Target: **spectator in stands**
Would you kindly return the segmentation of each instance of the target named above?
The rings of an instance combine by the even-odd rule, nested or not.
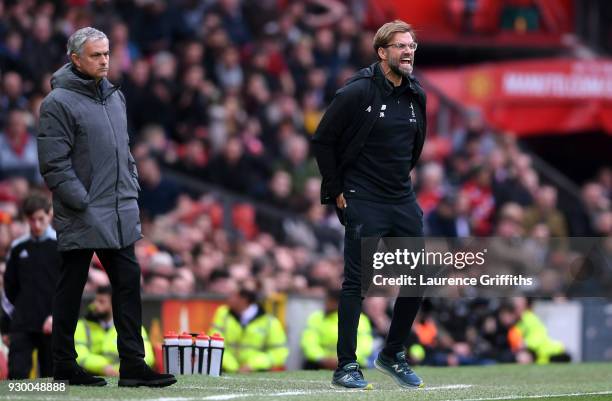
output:
[[[522,240],[526,234],[524,227],[524,211],[519,205],[512,203],[507,203],[501,209],[498,214],[493,234],[495,240],[490,242],[489,253],[487,259],[487,265],[495,267],[495,274],[527,274],[527,272],[537,272],[541,265],[539,264],[538,251],[539,247],[532,248],[528,241]],[[501,294],[507,288],[497,288],[497,295]]]
[[[39,371],[42,378],[53,375],[53,361],[51,347],[52,313],[55,285],[59,277],[61,257],[57,249],[56,233],[50,225],[52,216],[51,202],[45,195],[33,193],[24,200],[23,211],[29,226],[29,233],[13,241],[4,275],[4,291],[2,295],[2,306],[9,326],[2,328],[3,334],[10,333],[9,366],[9,379],[25,379],[29,377],[32,366],[32,352],[37,349]]]
[[[612,168],[608,167],[604,167],[600,169],[598,174],[597,181],[600,185],[602,185],[604,190],[604,194],[608,199],[612,200]]]
[[[525,186],[520,182],[516,168],[512,168],[508,160],[508,153],[497,147],[490,153],[487,161],[488,165],[492,172],[492,188],[496,205],[502,205],[508,202],[514,202],[524,207],[530,205],[533,201],[531,194]]]
[[[173,259],[171,254],[167,252],[159,251],[152,255],[149,262],[146,270],[143,269],[143,275],[146,279],[150,276],[160,276],[170,278],[175,275],[175,267]]]
[[[284,141],[284,153],[286,170],[290,172],[292,179],[294,194],[299,194],[303,193],[306,180],[312,177],[318,176],[318,171],[314,159],[308,157],[309,155],[309,143],[305,137],[300,135],[292,135]]]
[[[139,205],[145,215],[152,218],[158,215],[167,213],[175,207],[180,190],[177,184],[171,179],[163,176],[158,163],[153,157],[147,156],[138,160],[139,179],[141,186],[141,190],[139,196]]]
[[[250,191],[256,191],[256,187],[259,183],[254,180],[254,175],[253,166],[248,157],[244,153],[244,146],[239,138],[233,137],[228,139],[222,154],[211,160],[209,171],[210,177],[213,182],[226,188],[239,193],[246,194],[253,193]]]
[[[524,220],[524,224],[527,231],[531,231],[534,226],[541,223],[545,224],[548,228],[551,236],[556,237],[566,237],[568,234],[567,224],[564,216],[557,208],[557,191],[554,187],[546,185],[541,187],[536,193],[535,204],[525,210]]]
[[[427,215],[438,206],[438,204],[443,197],[445,192],[444,183],[444,171],[441,165],[435,162],[431,162],[424,165],[420,171],[421,172],[420,179],[418,182],[419,187],[418,194],[419,205],[421,205],[424,214]]]
[[[471,230],[468,214],[467,205],[467,198],[462,195],[458,195],[446,194],[440,201],[437,206],[426,218],[426,231],[428,235],[442,237],[469,237]]]
[[[431,305],[426,299],[425,306],[420,312],[413,326],[413,332],[407,344],[410,358],[416,362],[428,365],[441,366],[453,366],[479,364],[484,362],[476,352],[472,338],[476,312],[468,316],[475,308],[467,299],[439,299],[435,307],[436,312],[443,309],[444,313],[438,313],[439,319],[434,319]]]
[[[338,304],[340,297],[340,290],[327,290],[325,301],[324,310],[315,312],[308,317],[307,326],[302,334],[301,343],[301,348],[305,358],[304,365],[304,369],[327,369],[332,370],[336,368],[338,363],[336,353],[336,349],[338,333]],[[369,320],[363,312],[360,316],[359,326],[357,336],[357,360],[361,366],[368,366],[368,359],[373,350],[373,346],[372,328]]]
[[[3,76],[2,85],[3,93],[0,97],[0,123],[4,126],[10,110],[17,109],[23,110],[27,109],[28,101],[23,92],[23,83],[21,75],[14,71],[6,71]]]
[[[264,199],[266,203],[282,210],[289,210],[297,212],[303,212],[307,210],[308,206],[308,201],[297,193],[293,191],[294,187],[293,178],[286,170],[278,170],[273,174],[269,183],[268,192]]]
[[[112,24],[110,39],[113,44],[113,47],[111,53],[111,63],[117,67],[112,70],[122,73],[128,73],[132,68],[134,60],[140,56],[138,48],[134,43],[130,41],[129,34],[129,30],[127,25],[121,21],[118,21]],[[109,17],[105,22],[107,23],[113,19]]]
[[[33,24],[31,30],[33,35],[27,35],[24,40],[23,51],[24,62],[30,76],[34,82],[39,82],[46,73],[54,71],[64,62],[64,48],[65,38],[61,35],[56,35],[53,31],[53,26],[49,16],[41,13],[34,17]]]
[[[225,92],[236,93],[242,85],[244,80],[244,73],[241,66],[238,49],[234,47],[229,47],[224,50],[215,67],[215,73],[220,86]]]
[[[103,286],[97,288],[94,300],[88,307],[85,316],[78,321],[74,337],[75,345],[78,355],[77,362],[85,369],[92,374],[106,376],[119,376],[119,354],[117,350],[117,332],[112,317],[112,305],[111,298],[113,289],[109,286]],[[146,362],[151,368],[154,364],[154,357],[152,345],[148,338],[146,330],[143,326],[141,332],[143,338]]]
[[[611,210],[611,201],[610,197],[606,195],[606,190],[603,186],[596,182],[589,182],[583,186],[581,195],[583,203],[584,203],[591,227],[594,233],[596,231],[596,227],[602,216],[603,215]]]
[[[470,141],[474,143],[474,156],[484,156],[489,154],[495,147],[495,141],[493,133],[487,128],[484,118],[478,110],[469,110],[466,116],[466,124],[452,134],[453,145],[454,151],[459,151],[467,149]]]
[[[210,275],[205,290],[210,292],[214,294],[221,294],[225,295],[230,293],[236,289],[237,283],[231,278],[226,270],[213,270]]]
[[[151,68],[148,62],[143,59],[137,59],[134,62],[128,74],[124,77],[122,87],[125,93],[126,101],[126,106],[129,111],[128,116],[128,121],[130,125],[130,133],[139,131],[148,124],[153,124],[154,121],[157,121],[157,117],[149,115],[152,110],[148,109],[147,98],[149,96]]]
[[[176,102],[177,123],[175,136],[182,143],[201,135],[196,132],[204,130],[208,121],[208,115],[205,111],[209,108],[209,97],[214,96],[213,92],[212,84],[205,79],[205,75],[203,67],[198,65],[194,65],[187,68],[184,73],[179,89]]]
[[[170,293],[170,282],[167,277],[159,276],[152,276],[144,285],[144,293],[152,295],[165,296]]]
[[[221,0],[208,11],[219,15],[223,28],[227,31],[232,42],[242,46],[252,39],[249,30],[247,21],[242,9],[243,5],[242,2],[235,0]]]
[[[195,289],[195,276],[193,272],[187,267],[182,267],[176,269],[175,275],[170,284],[170,293],[177,295],[184,296],[188,296],[193,294]]]
[[[480,327],[482,338],[488,345],[487,356],[501,363],[509,363],[516,362],[522,364],[528,364],[533,362],[533,358],[531,354],[520,346],[517,342],[518,339],[516,330],[514,326],[518,320],[513,305],[509,302],[504,302],[498,309],[495,314],[488,315],[482,321]]]
[[[23,39],[21,34],[16,30],[13,29],[8,31],[4,37],[4,43],[0,44],[0,71],[7,73],[11,71],[18,72],[20,75],[26,72],[27,69],[24,64],[23,59],[23,54],[22,50],[23,46]],[[0,120],[0,124],[4,123]]]
[[[211,333],[218,332],[225,338],[225,351],[223,361],[223,369],[228,372],[243,372],[277,370],[283,369],[289,353],[285,331],[279,320],[272,315],[265,312],[262,306],[256,302],[257,296],[253,289],[243,287],[234,289],[227,300],[227,304],[218,308],[213,319]]]
[[[173,39],[179,39],[182,35],[186,34],[185,30],[187,26],[183,21],[182,15],[174,8],[173,4],[162,0],[152,0],[138,3],[130,16],[130,28],[134,33],[134,39],[139,45],[145,55],[149,55],[159,51],[169,49]]]
[[[492,193],[491,184],[491,172],[485,165],[477,168],[473,171],[471,179],[462,185],[461,190],[461,194],[467,198],[470,210],[470,219],[475,234],[481,236],[488,235],[491,231],[492,220],[495,209],[495,200]]]
[[[32,183],[42,183],[42,178],[39,171],[37,152],[37,145],[33,136],[28,132],[26,111],[15,109],[9,112],[6,124],[2,135],[0,135],[0,177],[5,178],[17,176],[25,178]]]

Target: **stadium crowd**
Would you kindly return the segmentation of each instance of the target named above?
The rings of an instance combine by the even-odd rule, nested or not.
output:
[[[202,292],[225,293],[237,283],[252,282],[263,296],[278,292],[324,296],[328,288],[339,288],[342,280],[341,226],[334,211],[319,204],[320,176],[309,150],[309,138],[336,89],[359,68],[376,61],[371,43],[376,22],[367,15],[364,1],[311,0],[307,2],[221,0],[170,2],[162,0],[37,2],[0,0],[0,258],[5,258],[13,240],[28,230],[18,208],[30,190],[43,184],[38,170],[35,136],[40,102],[50,90],[50,75],[65,62],[65,39],[78,28],[92,25],[108,33],[111,47],[110,81],[120,85],[126,97],[132,148],[138,167],[142,190],[140,197],[144,238],[135,245],[143,272],[144,293],[186,295]],[[413,173],[413,183],[424,214],[427,235],[450,237],[485,236],[545,238],[571,236],[610,236],[612,232],[612,170],[605,168],[582,187],[579,199],[584,213],[572,214],[558,208],[556,187],[543,181],[512,133],[493,133],[476,113],[469,113],[463,124],[448,132],[429,132],[420,164]],[[166,172],[170,170],[203,181],[239,199],[228,206],[228,197],[215,191],[199,191]],[[379,335],[384,335],[386,305],[369,298],[365,307]],[[109,283],[99,262],[94,258],[86,292]],[[445,363],[468,363],[460,352],[455,358],[446,356]],[[486,307],[492,317],[502,313],[495,303]],[[465,337],[473,326],[467,325],[458,337]]]

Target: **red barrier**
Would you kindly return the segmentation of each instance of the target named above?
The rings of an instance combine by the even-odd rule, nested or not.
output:
[[[612,135],[612,60],[608,59],[581,61],[566,59],[541,59],[537,60],[488,64],[462,69],[427,71],[423,75],[430,83],[437,87],[450,98],[465,106],[480,109],[489,123],[497,129],[513,131],[520,136],[539,134],[575,133],[580,131],[603,130]]]

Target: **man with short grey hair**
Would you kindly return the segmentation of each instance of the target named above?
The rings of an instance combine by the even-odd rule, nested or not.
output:
[[[119,90],[106,79],[109,69],[109,42],[105,34],[93,28],[87,27],[77,31],[69,38],[67,47],[70,62],[54,73],[51,82],[52,90],[41,105],[38,144],[40,171],[53,194],[54,224],[57,231],[58,246],[63,262],[56,290],[53,312],[53,338],[54,380],[65,380],[74,385],[104,386],[105,379],[90,375],[77,365],[74,338],[82,294],[93,253],[97,254],[109,277],[113,290],[113,320],[118,333],[117,345],[120,359],[119,386],[142,386],[163,387],[177,382],[173,375],[159,374],[151,370],[144,361],[144,350],[141,328],[140,268],[134,252],[134,243],[142,237],[137,202],[139,187],[135,162],[129,150],[125,98]]]

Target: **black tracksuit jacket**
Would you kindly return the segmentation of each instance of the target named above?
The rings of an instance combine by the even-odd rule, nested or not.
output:
[[[380,69],[379,63],[374,63],[368,67],[360,70],[352,78],[347,81],[346,85],[337,91],[332,101],[328,107],[312,138],[312,148],[322,176],[321,199],[321,204],[335,204],[336,197],[343,192],[343,173],[350,164],[356,160],[379,115],[378,111],[382,104],[383,98],[389,96],[393,88],[385,82],[385,78]],[[417,119],[418,123],[413,149],[410,170],[416,165],[422,151],[426,133],[426,94],[416,79],[409,77],[409,90],[415,94]]]
[[[15,241],[12,245],[4,276],[4,292],[2,305],[5,313],[9,319],[3,319],[2,326],[2,331],[40,333],[45,320],[52,312],[52,307],[55,289],[61,266],[61,256],[57,248],[57,242],[54,231],[48,230],[42,240],[36,240],[28,235]]]

